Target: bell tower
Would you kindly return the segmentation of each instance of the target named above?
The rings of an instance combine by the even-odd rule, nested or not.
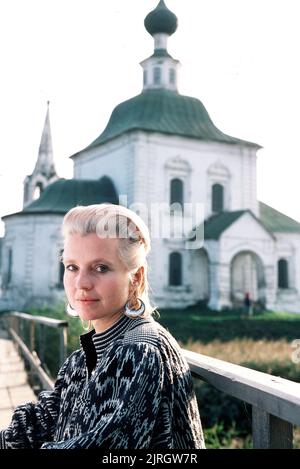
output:
[[[144,20],[144,24],[147,32],[153,36],[154,40],[154,54],[140,63],[143,69],[143,91],[151,89],[165,89],[177,92],[177,77],[179,65],[179,61],[175,59],[168,53],[167,48],[168,39],[177,29],[177,16],[167,8],[163,0],[160,0],[156,8],[149,13]]]

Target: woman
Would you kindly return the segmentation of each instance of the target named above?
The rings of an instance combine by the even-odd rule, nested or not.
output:
[[[196,398],[193,391],[190,371],[176,341],[152,316],[154,309],[149,302],[146,257],[150,247],[149,231],[142,219],[133,212],[121,206],[109,204],[73,208],[67,213],[63,222],[64,250],[62,259],[65,267],[64,284],[70,314],[77,315],[94,326],[91,331],[81,336],[81,348],[73,353],[66,361],[60,371],[53,391],[41,392],[37,403],[31,403],[18,407],[14,412],[10,426],[1,432],[1,448],[79,449],[84,448],[129,449],[152,449],[165,448],[184,449],[205,448]]]

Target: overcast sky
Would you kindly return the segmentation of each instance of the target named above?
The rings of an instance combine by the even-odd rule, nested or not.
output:
[[[55,163],[59,177],[72,177],[72,162],[68,157],[86,146],[102,132],[114,107],[119,103],[139,93],[142,87],[142,70],[138,63],[153,53],[153,39],[144,28],[143,22],[147,13],[156,6],[159,0],[0,0],[1,87],[0,92],[0,216],[22,209],[23,181],[26,175],[32,173],[37,156],[46,110],[46,101],[50,99],[50,115]],[[300,221],[300,185],[299,181],[300,141],[300,77],[299,54],[300,34],[298,8],[300,0],[166,0],[166,5],[178,16],[179,28],[169,41],[169,53],[181,62],[179,93],[199,98],[204,104],[217,127],[224,132],[236,137],[259,143],[265,149],[258,151],[258,196],[260,200]],[[0,236],[4,226],[0,224]]]

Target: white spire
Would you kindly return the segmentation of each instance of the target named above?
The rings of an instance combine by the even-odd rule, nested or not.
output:
[[[42,193],[46,186],[58,179],[58,176],[55,169],[53,155],[51,131],[49,113],[49,101],[47,101],[47,111],[43,130],[39,148],[38,156],[33,173],[25,178],[24,183],[24,191],[23,206],[27,205],[37,198]]]
[[[53,157],[52,141],[51,132],[49,113],[49,101],[47,101],[47,111],[43,130],[38,154],[38,158],[35,166],[34,173],[38,172],[42,174],[47,178],[51,178],[52,176],[56,174]]]

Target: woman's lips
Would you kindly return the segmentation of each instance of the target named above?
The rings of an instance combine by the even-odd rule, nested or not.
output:
[[[76,301],[85,302],[95,302],[100,300],[97,299],[79,299]]]

